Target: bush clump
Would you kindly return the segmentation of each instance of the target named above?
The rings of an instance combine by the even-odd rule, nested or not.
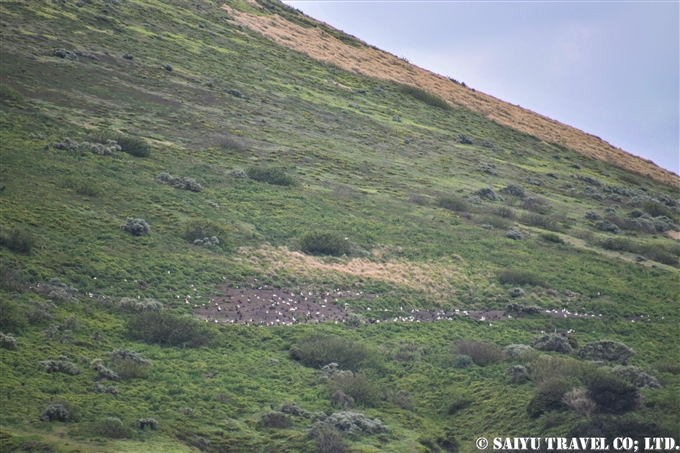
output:
[[[182,190],[186,190],[194,192],[199,192],[203,191],[203,187],[192,178],[186,177],[184,178],[174,177],[170,174],[166,172],[162,173],[156,178],[156,182],[167,185]]]
[[[9,350],[14,350],[17,348],[17,344],[16,340],[12,334],[5,334],[0,332],[0,348],[6,349]]]
[[[491,201],[495,201],[499,200],[499,197],[491,187],[487,187],[479,189],[473,193],[481,198],[485,198]]]
[[[132,338],[152,344],[157,344],[171,346],[177,346],[198,347],[206,345],[210,342],[211,336],[211,331],[205,324],[188,317],[179,316],[165,312],[147,311],[136,314],[129,322],[127,326],[129,334]]]
[[[308,432],[310,437],[315,437],[318,430],[332,428],[350,434],[356,434],[363,433],[372,434],[387,431],[387,426],[383,425],[382,421],[377,418],[372,420],[360,413],[345,411],[341,411],[328,416],[324,414],[318,414],[317,420],[310,428]]]
[[[151,154],[151,148],[147,142],[143,138],[126,135],[119,132],[105,131],[97,131],[90,135],[90,138],[93,142],[105,145],[112,141],[114,141],[119,146],[121,151],[136,157],[149,157]]]
[[[30,253],[35,246],[37,241],[35,235],[30,231],[20,227],[15,226],[8,232],[3,228],[0,232],[0,245],[19,253],[26,254]]]
[[[121,230],[125,231],[134,236],[140,236],[148,234],[150,231],[150,226],[144,219],[138,218],[127,218],[126,223],[121,226]]]
[[[196,245],[205,246],[209,243],[209,247],[218,246],[226,247],[229,234],[227,230],[220,224],[212,220],[200,218],[194,218],[185,222],[183,229],[182,238],[191,243]],[[200,242],[195,241],[200,240]]]
[[[544,334],[544,335],[534,338],[532,345],[535,349],[543,351],[552,351],[565,354],[569,354],[572,352],[572,348],[566,335],[558,334]]]
[[[612,233],[617,234],[621,233],[621,231],[619,227],[614,223],[609,220],[599,220],[601,221],[597,221],[595,225],[598,230]]]
[[[502,360],[502,354],[500,350],[497,346],[488,343],[471,340],[460,340],[453,343],[452,349],[455,354],[469,356],[474,363],[481,366],[485,366]]]
[[[93,425],[93,430],[97,435],[108,438],[119,439],[130,437],[130,432],[119,418],[115,417],[108,417],[101,420]]]
[[[474,143],[472,139],[468,136],[464,134],[459,134],[458,139],[459,143],[469,145],[473,145]]]
[[[300,361],[305,365],[315,368],[319,368],[327,364],[337,363],[343,369],[357,371],[362,368],[373,367],[378,366],[379,355],[375,349],[362,342],[339,336],[327,336],[318,334],[308,337],[300,341],[298,346]]]
[[[514,240],[521,240],[523,237],[522,233],[519,230],[515,229],[511,229],[506,232],[506,237],[511,239]]]
[[[529,380],[529,375],[528,371],[526,367],[521,365],[511,365],[506,371],[506,376],[508,376],[513,384],[521,384]]]
[[[246,178],[248,177],[247,173],[243,170],[238,168],[234,169],[232,169],[227,172],[227,175],[230,177],[239,179],[242,178]]]
[[[530,346],[523,344],[508,344],[503,350],[503,355],[508,359],[520,358],[529,356],[533,353],[534,349]]]
[[[163,304],[155,299],[151,298],[141,299],[143,300],[124,297],[118,303],[118,305],[122,311],[138,312],[143,311],[159,311],[163,310]]]
[[[0,328],[2,331],[15,334],[21,332],[28,325],[26,317],[17,304],[3,297],[4,298],[0,298]]]
[[[578,355],[583,359],[597,361],[618,362],[624,365],[627,365],[630,359],[635,355],[635,351],[631,348],[622,343],[611,340],[600,340],[587,343],[579,350]]]
[[[158,430],[159,422],[154,418],[137,418],[133,424],[137,429],[142,430],[147,430],[145,429],[154,430]]]
[[[498,271],[496,275],[501,284],[541,286],[546,286],[547,284],[543,279],[527,271],[516,269],[505,269],[507,270]]]
[[[661,388],[657,378],[646,373],[638,367],[634,366],[625,366],[619,365],[612,368],[611,373],[615,376],[630,383],[639,388],[652,388],[656,389]]]
[[[587,381],[587,396],[597,404],[600,411],[609,413],[618,414],[624,413],[637,408],[641,404],[641,399],[639,391],[635,386],[612,375],[604,374],[597,374]]]
[[[273,185],[286,186],[292,186],[296,184],[295,180],[291,176],[287,175],[283,169],[278,167],[261,168],[257,167],[251,167],[246,170],[246,173],[249,178],[259,182],[265,182]]]
[[[96,380],[106,380],[117,381],[121,378],[116,372],[110,369],[104,365],[102,359],[94,359],[91,363],[91,368],[97,371]]]
[[[330,377],[328,381],[329,386],[333,395],[340,396],[339,392],[349,398],[352,404],[355,402],[360,405],[373,406],[379,401],[380,397],[379,388],[367,376],[362,373],[343,372],[339,372]]]
[[[282,429],[290,427],[291,425],[290,417],[286,414],[282,412],[272,410],[262,415],[258,423],[261,427],[271,428]]]
[[[541,238],[548,242],[559,244],[565,244],[565,242],[558,234],[552,233],[543,233],[542,235],[541,233]]]
[[[500,193],[509,195],[517,197],[524,198],[525,196],[525,191],[523,187],[519,185],[515,184],[509,184],[509,185],[502,189],[500,189]]]
[[[425,103],[432,106],[445,110],[451,110],[451,107],[445,100],[438,96],[422,89],[411,85],[404,85],[399,85],[399,91]]]
[[[71,414],[67,407],[63,404],[50,404],[41,415],[41,421],[48,422],[55,421],[66,422],[71,420],[72,418]]]
[[[564,394],[562,401],[568,408],[583,416],[589,417],[597,411],[597,404],[592,399],[588,397],[587,390],[583,388],[573,388],[572,390]]]
[[[127,379],[142,378],[147,378],[151,363],[150,361],[142,357],[142,355],[133,350],[127,350],[123,348],[119,348],[110,353],[111,365],[114,370],[123,378]]]
[[[321,231],[314,231],[308,233],[301,237],[300,242],[302,251],[309,254],[319,254],[324,255],[339,256],[350,253],[350,246],[349,241],[334,233]]]
[[[470,208],[468,202],[461,198],[456,196],[450,195],[445,195],[437,198],[437,205],[442,208],[457,212],[468,212]]]
[[[39,362],[39,366],[44,370],[49,373],[61,372],[67,374],[72,375],[76,375],[80,374],[80,370],[77,365],[69,361],[66,356],[61,356],[59,360],[48,360]]]

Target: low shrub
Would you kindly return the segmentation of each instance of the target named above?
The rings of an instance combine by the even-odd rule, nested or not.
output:
[[[514,240],[521,240],[523,237],[522,232],[516,229],[511,229],[506,232],[506,237],[511,239]]]
[[[247,178],[248,176],[244,170],[236,168],[237,169],[232,169],[227,172],[227,176],[234,178]]]
[[[673,437],[677,431],[672,429],[664,429],[658,425],[652,422],[645,421],[635,416],[631,416],[613,417],[608,414],[595,414],[595,415],[571,429],[566,436],[572,438],[586,437],[595,438],[614,439],[618,437],[623,438],[632,438],[636,445],[644,445],[644,437]]]
[[[469,203],[463,199],[459,197],[452,195],[445,195],[437,198],[437,205],[442,208],[457,212],[468,212],[470,209]]]
[[[314,439],[318,430],[323,429],[333,428],[349,434],[354,434],[365,433],[370,434],[382,432],[387,430],[387,426],[383,425],[382,421],[376,418],[372,420],[360,413],[345,411],[333,413],[330,417],[320,412],[316,421],[310,428],[307,434]]]
[[[523,187],[519,185],[515,184],[509,184],[509,185],[502,189],[500,189],[500,193],[509,195],[517,197],[524,198],[525,196],[525,191]]]
[[[554,231],[558,231],[561,229],[558,221],[551,217],[539,214],[525,214],[520,220],[523,224],[532,226],[547,230]]]
[[[496,201],[500,199],[493,189],[494,188],[488,187],[487,187],[476,190],[473,194],[483,199],[487,199],[491,201]]]
[[[559,244],[565,244],[565,241],[558,235],[554,233],[544,233],[540,235],[542,239],[548,242]]]
[[[506,376],[508,376],[513,384],[521,384],[529,380],[529,375],[528,371],[525,366],[519,365],[514,365],[509,367],[506,371]]]
[[[12,334],[5,334],[0,332],[0,348],[10,350],[14,350],[18,347],[17,346],[16,340]]]
[[[261,168],[257,167],[251,167],[246,170],[246,173],[249,178],[259,182],[265,182],[273,185],[286,186],[292,186],[296,184],[296,181],[291,176],[287,175],[283,169],[278,167]]]
[[[28,325],[26,317],[20,307],[15,303],[1,296],[0,301],[0,330],[6,332],[16,334],[24,330]]]
[[[468,136],[464,134],[459,134],[458,137],[458,142],[462,144],[471,145],[475,144],[474,143],[474,141]]]
[[[218,223],[208,219],[198,218],[194,218],[185,222],[183,228],[182,238],[193,244],[205,246],[207,237],[212,246],[219,246],[223,248],[227,248],[229,243],[229,233],[225,227]],[[197,240],[202,242],[200,244],[196,243]],[[216,242],[213,238],[217,239]]]
[[[0,84],[0,101],[19,101],[23,100],[23,96],[19,92],[12,88],[4,84]]]
[[[586,382],[588,391],[586,395],[597,404],[600,411],[608,413],[619,414],[627,412],[636,409],[641,403],[639,391],[635,386],[612,375],[608,375],[603,373],[597,373]]]
[[[50,360],[42,361],[38,364],[42,369],[49,373],[59,372],[71,375],[76,375],[80,374],[80,370],[77,365],[69,361],[66,356],[61,356],[59,360]]]
[[[454,366],[457,368],[466,368],[470,366],[474,363],[472,359],[469,355],[464,354],[460,354],[455,356],[454,362]]]
[[[154,430],[158,430],[159,422],[154,418],[137,418],[133,424],[137,429],[142,430],[147,430],[145,429]]]
[[[609,237],[600,242],[600,246],[606,249],[611,250],[620,251],[638,254],[657,262],[673,266],[677,266],[680,255],[680,245],[676,244],[659,244],[655,243],[647,244],[620,237]]]
[[[334,233],[321,231],[314,231],[306,234],[300,238],[300,245],[303,252],[310,254],[319,254],[324,255],[339,256],[350,253],[350,246],[349,242],[338,235]]]
[[[515,213],[514,212],[511,208],[504,206],[500,206],[493,209],[492,213],[500,217],[507,219],[511,219],[515,217]]]
[[[566,379],[559,377],[555,377],[542,382],[537,386],[537,390],[534,396],[529,403],[527,407],[527,412],[532,418],[536,418],[545,413],[557,410],[562,410],[565,406],[563,400],[564,394],[572,388]]]
[[[542,354],[531,359],[526,365],[529,371],[531,379],[538,384],[555,378],[566,379],[577,379],[582,380],[595,371],[596,365],[585,363],[569,357],[560,357],[550,356]]]
[[[509,290],[510,297],[515,298],[523,296],[525,293],[525,292],[522,288],[518,287]]]
[[[270,411],[262,415],[258,423],[261,427],[270,428],[282,429],[290,427],[291,425],[290,417],[286,414],[278,411]]]
[[[95,382],[94,387],[94,391],[97,393],[107,393],[111,394],[116,395],[119,393],[118,388],[115,386],[109,386],[107,387],[98,382]]]
[[[616,362],[627,365],[629,360],[635,355],[635,351],[631,348],[622,343],[611,340],[600,340],[587,343],[581,347],[578,353],[579,357],[586,360]]]
[[[511,359],[527,357],[531,356],[534,350],[532,347],[524,344],[508,344],[503,350],[503,354],[507,359]]]
[[[50,422],[54,421],[67,422],[73,420],[72,415],[66,405],[62,404],[50,404],[43,412],[41,415],[41,420],[45,422]]]
[[[474,363],[481,366],[485,366],[502,360],[502,354],[500,350],[497,346],[488,343],[471,340],[460,340],[453,343],[452,348],[453,352],[459,355],[468,355]]]
[[[11,230],[7,231],[3,228],[0,232],[0,245],[19,253],[25,254],[29,254],[35,246],[37,242],[36,236],[30,231],[24,228],[14,226]]]
[[[451,107],[445,100],[438,96],[422,89],[411,85],[404,85],[399,85],[399,91],[404,94],[408,95],[429,105],[445,110],[451,110]]]
[[[121,378],[116,372],[106,367],[103,363],[102,359],[94,359],[91,363],[91,368],[98,372],[95,378],[97,380],[105,380],[117,381]]]
[[[297,349],[299,350],[300,360],[304,365],[316,368],[320,368],[326,364],[335,363],[339,365],[342,369],[357,371],[362,368],[374,368],[379,366],[380,357],[377,350],[370,346],[362,342],[339,336],[327,336],[319,334],[302,339],[299,343]]]
[[[620,227],[610,220],[603,220],[597,221],[595,225],[597,229],[601,231],[610,232],[614,234],[618,234],[621,233]]]
[[[98,130],[89,135],[89,139],[96,143],[103,145],[107,145],[111,142],[116,142],[120,150],[136,157],[150,157],[150,146],[145,140],[139,137],[129,136],[118,132],[102,130]]]
[[[247,147],[239,141],[231,137],[223,136],[219,136],[215,138],[215,144],[219,147],[226,150],[233,150],[241,152],[246,151]]]
[[[501,284],[520,285],[540,286],[545,287],[547,286],[547,282],[543,279],[527,271],[516,269],[504,269],[506,270],[497,271],[496,275]]]
[[[661,388],[657,378],[648,374],[638,367],[634,366],[625,366],[619,365],[612,368],[611,373],[618,378],[628,382],[639,388],[652,388],[656,389]]]
[[[141,299],[136,299],[124,297],[118,303],[118,307],[123,311],[133,312],[150,311],[161,311],[163,308],[163,304],[160,302],[152,298]]]
[[[339,430],[330,426],[325,426],[317,429],[309,436],[315,438],[319,453],[344,453],[348,448],[344,439],[345,435]]]
[[[174,346],[200,347],[209,344],[212,334],[208,326],[190,317],[179,316],[165,312],[147,311],[137,314],[127,323],[128,334],[134,339],[143,341],[147,343]]]
[[[568,408],[583,416],[589,417],[597,411],[597,405],[593,400],[588,397],[586,388],[573,388],[572,390],[564,394],[562,401]]]
[[[572,348],[566,335],[556,334],[545,334],[541,336],[534,338],[532,345],[535,349],[545,351],[552,351],[565,354],[569,354],[572,352]]]
[[[668,218],[672,218],[674,213],[666,206],[662,204],[655,201],[647,201],[647,202],[642,203],[641,209],[653,217],[663,216]]]
[[[150,231],[150,225],[144,220],[140,218],[127,218],[126,223],[121,226],[121,230],[125,231],[134,236],[140,236],[148,234]]]
[[[96,180],[91,178],[76,178],[73,177],[69,178],[65,178],[61,183],[62,187],[70,189],[83,196],[96,197],[103,195],[104,191]]]
[[[122,348],[118,348],[110,354],[111,362],[111,366],[117,373],[121,377],[125,379],[146,378],[148,375],[151,362],[143,357],[137,352],[133,350],[127,350]]]
[[[93,432],[98,435],[106,438],[119,439],[130,437],[130,432],[119,418],[115,417],[107,417],[94,424],[93,428]]]
[[[170,174],[165,172],[156,177],[156,182],[163,184],[168,185],[177,189],[190,191],[195,192],[202,192],[203,188],[195,179],[187,177],[184,178],[174,177]]]
[[[597,221],[602,219],[602,216],[599,214],[593,211],[587,211],[585,215],[585,218],[589,220]]]
[[[331,393],[335,395],[339,391],[354,402],[360,405],[369,406],[374,406],[381,398],[379,387],[370,379],[362,373],[337,373],[328,380],[328,384],[331,390]]]
[[[540,197],[527,197],[523,199],[522,208],[542,215],[545,215],[549,213],[551,209],[547,201]]]

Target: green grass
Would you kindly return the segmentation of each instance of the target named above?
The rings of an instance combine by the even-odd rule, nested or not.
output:
[[[417,89],[357,75],[307,58],[227,21],[216,3],[132,1],[107,6],[112,22],[93,19],[102,9],[97,3],[2,3],[4,22],[0,81],[4,109],[0,109],[2,241],[2,332],[15,334],[17,350],[0,349],[0,396],[11,409],[0,413],[1,441],[20,448],[23,442],[43,442],[58,451],[189,451],[190,446],[212,451],[316,451],[317,445],[305,433],[312,420],[292,415],[290,429],[259,427],[262,415],[290,400],[308,412],[337,410],[330,398],[337,387],[355,393],[359,411],[390,426],[388,434],[350,437],[351,451],[410,452],[458,443],[462,452],[475,451],[474,440],[481,436],[564,436],[587,419],[572,411],[557,408],[533,419],[526,410],[539,391],[536,383],[512,384],[504,373],[522,360],[495,360],[459,368],[454,342],[482,342],[498,349],[513,343],[530,344],[540,332],[569,331],[580,344],[603,339],[619,340],[637,351],[631,363],[659,377],[662,389],[640,391],[647,404],[632,414],[666,432],[678,426],[678,279],[677,243],[662,234],[628,232],[606,249],[597,245],[607,238],[584,215],[590,209],[602,215],[613,200],[582,199],[587,182],[569,177],[578,161],[580,174],[648,196],[678,199],[679,191],[508,128]],[[192,319],[191,308],[209,304],[223,284],[269,286],[297,292],[341,290],[364,293],[349,303],[365,322],[277,327],[217,326]],[[432,323],[370,323],[398,313],[443,307],[465,310],[503,309],[512,303],[595,315],[579,319],[534,315],[479,322],[470,318]],[[101,358],[105,366],[114,367],[107,355],[120,347],[135,350],[152,362],[144,373],[120,373],[116,394],[95,392],[96,371],[79,357]],[[129,148],[108,157],[47,147],[68,137],[78,142],[115,138],[132,137],[148,152],[143,160]],[[502,201],[475,203],[467,200],[480,187],[500,188],[519,183],[537,203],[506,195]],[[78,408],[78,422],[38,423],[49,402],[60,400]],[[122,312],[116,304],[122,297],[158,299],[166,308],[160,315]],[[203,192],[180,191],[154,182],[160,172],[198,179]],[[319,368],[333,360],[362,377],[329,383],[319,379]],[[65,355],[82,370],[77,376],[41,371],[37,363]],[[75,301],[50,301],[46,283],[54,277],[79,289]],[[98,54],[100,60],[49,57],[57,41]],[[148,235],[134,237],[119,229],[128,217],[145,219],[152,227]],[[263,0],[262,5],[305,27],[310,20],[285,5]],[[103,438],[105,418],[120,418],[126,439]],[[134,421],[148,416],[159,420],[159,431],[136,430]],[[197,247],[192,240],[215,235],[224,248]],[[37,301],[46,303],[52,318],[31,317]],[[652,203],[643,208],[665,216],[672,207]],[[522,229],[522,241],[506,239],[507,227]],[[634,209],[623,196],[618,216],[627,217]],[[349,45],[364,45],[353,37],[328,29]],[[246,168],[250,178],[232,178],[228,170]],[[49,340],[44,333],[52,325],[65,327]],[[497,176],[480,171],[481,164],[495,164]],[[508,291],[520,285],[526,294],[511,299]],[[475,144],[460,146],[458,134],[470,136]],[[291,347],[304,351],[303,361],[291,358]],[[526,184],[527,176],[544,181],[541,187]],[[244,1],[229,4],[254,13]],[[331,232],[308,240],[310,231]],[[647,257],[638,264],[631,252]],[[327,81],[354,88],[351,92]]]

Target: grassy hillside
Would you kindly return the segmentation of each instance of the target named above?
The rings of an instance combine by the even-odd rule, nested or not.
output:
[[[0,450],[5,451],[407,452],[474,451],[479,436],[668,436],[680,441],[679,246],[680,190],[492,121],[467,107],[447,103],[432,91],[360,75],[280,46],[233,20],[217,2],[115,0],[51,1],[0,2],[1,283],[0,294]],[[229,1],[232,10],[264,17],[276,12],[305,28],[316,24],[283,4]],[[351,46],[366,45],[327,26],[323,31]],[[337,321],[324,322],[317,313],[337,313]]]

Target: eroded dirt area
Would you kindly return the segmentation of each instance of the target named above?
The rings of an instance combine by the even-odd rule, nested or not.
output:
[[[194,305],[194,313],[207,321],[222,324],[277,326],[303,324],[317,324],[323,322],[334,322],[338,323],[357,322],[377,323],[386,322],[421,322],[452,321],[461,317],[471,317],[481,321],[493,321],[511,319],[518,314],[501,310],[473,310],[453,309],[425,310],[411,309],[400,307],[396,310],[376,309],[369,307],[354,308],[353,304],[359,299],[371,301],[377,299],[380,295],[337,289],[323,292],[263,287],[248,285],[237,287],[224,285],[221,294],[208,297],[208,302]],[[596,315],[581,313],[572,313],[567,310],[545,310],[539,313],[549,316],[567,318],[593,317]]]

